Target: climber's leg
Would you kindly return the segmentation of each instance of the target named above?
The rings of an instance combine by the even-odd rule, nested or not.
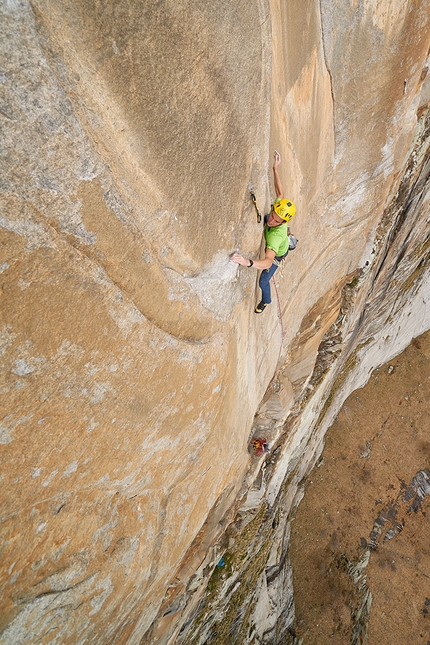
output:
[[[277,269],[279,265],[273,263],[270,268],[262,271],[259,281],[259,285],[262,291],[262,303],[266,305],[271,303],[271,297],[270,280]],[[260,313],[264,308],[259,311],[255,313]]]

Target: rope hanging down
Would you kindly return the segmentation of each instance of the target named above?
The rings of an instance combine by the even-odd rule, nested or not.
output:
[[[285,337],[285,333],[282,316],[282,312],[279,295],[278,290],[276,283],[275,276],[273,276],[272,281],[274,285],[277,298],[278,308],[278,315],[280,323],[281,329],[281,342],[278,356],[273,377],[272,378],[269,385],[270,386],[274,380],[276,376],[277,369],[281,355],[282,351],[283,343]]]

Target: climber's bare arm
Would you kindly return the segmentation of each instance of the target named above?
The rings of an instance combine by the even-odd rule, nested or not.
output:
[[[271,249],[266,249],[265,254],[265,258],[261,260],[257,260],[253,261],[253,267],[257,269],[262,270],[270,268],[273,263],[276,253]],[[239,254],[236,253],[231,256],[230,260],[242,266],[249,267],[251,261]]]
[[[274,183],[275,191],[277,198],[282,199],[284,195],[283,187],[281,183],[278,171],[278,167],[281,162],[281,158],[279,152],[275,150],[274,155],[274,163],[273,167],[274,179]]]

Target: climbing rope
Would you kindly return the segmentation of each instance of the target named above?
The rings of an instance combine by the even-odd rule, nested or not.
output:
[[[285,332],[283,323],[282,312],[279,295],[277,286],[275,278],[275,275],[273,275],[272,280],[274,285],[277,298],[278,308],[278,314],[281,327],[281,342],[278,356],[275,368],[274,374],[269,384],[269,388],[273,382],[276,376],[278,366],[282,351],[283,343],[285,336]]]

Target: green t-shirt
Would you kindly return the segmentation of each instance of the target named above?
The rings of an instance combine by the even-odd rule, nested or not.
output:
[[[283,224],[277,227],[270,228],[265,224],[264,232],[266,247],[267,248],[275,251],[276,256],[282,256],[287,253],[289,246],[288,228],[287,224]]]

